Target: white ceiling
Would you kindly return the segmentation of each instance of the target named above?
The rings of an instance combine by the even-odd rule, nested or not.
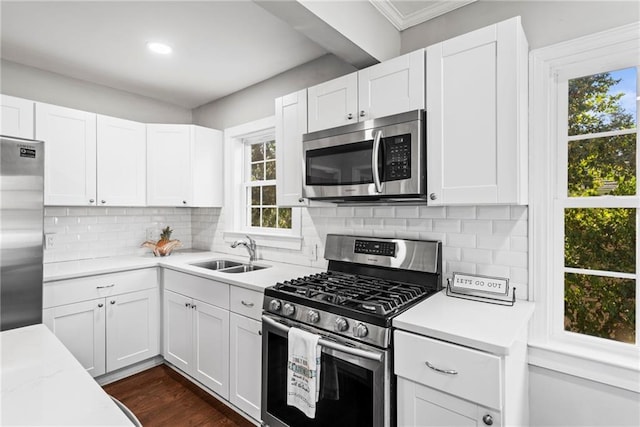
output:
[[[247,0],[225,1],[20,1],[0,0],[1,57],[7,60],[157,99],[188,108],[194,108],[242,89],[328,53],[327,49],[312,41],[299,31],[255,3]],[[466,1],[375,1],[373,3],[398,28],[432,17],[435,3],[459,6]],[[170,56],[159,56],[146,51],[146,41],[164,41],[174,48]],[[437,9],[443,14],[451,8]]]

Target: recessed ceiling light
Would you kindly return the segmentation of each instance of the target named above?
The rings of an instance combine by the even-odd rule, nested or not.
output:
[[[147,42],[146,44],[148,49],[156,53],[166,55],[171,53],[173,49],[169,46],[163,43],[157,42]]]

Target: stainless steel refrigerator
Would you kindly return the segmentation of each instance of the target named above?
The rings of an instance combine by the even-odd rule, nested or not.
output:
[[[0,327],[3,331],[42,322],[43,274],[44,149],[44,144],[40,141],[26,140],[0,136]]]

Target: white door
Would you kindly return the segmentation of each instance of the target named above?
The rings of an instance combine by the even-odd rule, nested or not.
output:
[[[262,348],[261,322],[239,315],[230,313],[230,402],[254,418],[260,420],[261,386],[262,359],[261,361]]]
[[[94,377],[105,374],[105,299],[98,299],[43,309],[43,322],[67,348],[86,370]]]
[[[34,139],[34,102],[29,100],[5,95],[0,95],[0,134],[3,135],[29,139]]]
[[[477,427],[489,425],[496,427],[502,426],[501,413],[493,410],[487,409],[466,400],[461,399],[399,377],[397,383],[397,407],[398,427],[445,427],[449,426],[464,427]]]
[[[191,204],[191,125],[177,125],[147,124],[147,204],[151,206],[186,206]]]
[[[96,114],[42,103],[36,103],[36,116],[35,135],[36,139],[45,141],[45,205],[77,205],[81,206],[96,205]]]
[[[223,190],[224,186],[223,175],[223,132],[213,129],[206,128],[198,126],[193,126],[193,135],[191,155],[192,193],[192,199],[189,206],[208,207],[221,207],[223,203]]]
[[[164,358],[175,366],[183,371],[188,373],[191,367],[192,362],[193,340],[193,310],[191,309],[192,299],[170,291],[165,290],[163,303],[163,338]]]
[[[348,124],[354,123],[358,121],[358,77],[357,72],[352,73],[309,88],[307,89],[308,101],[308,132],[314,132],[319,130],[326,129]]]
[[[525,189],[524,177],[518,174],[519,168],[526,165],[526,113],[526,59],[522,62],[520,58],[526,58],[526,45],[519,20],[514,18],[492,26],[486,27],[427,48],[427,147],[428,171],[427,184],[431,205],[448,204],[521,203],[520,191]]]
[[[307,132],[307,90],[301,90],[275,100],[276,124],[276,180],[277,202],[278,206],[304,206],[305,202],[302,198],[302,185],[303,181],[302,170],[303,155],[302,150],[302,135]]]
[[[423,109],[425,105],[425,50],[421,49],[364,69],[358,72],[358,92],[359,108],[358,117],[359,121],[363,121],[418,109]]]
[[[155,356],[159,354],[160,326],[158,289],[149,289],[106,298],[107,313],[106,342],[107,350],[106,363],[108,372],[112,371]]]
[[[99,206],[144,206],[146,199],[146,124],[105,116],[97,115],[97,198]]]
[[[192,374],[195,378],[222,397],[228,399],[229,391],[229,312],[225,310],[195,299],[192,307],[194,314],[194,364]]]

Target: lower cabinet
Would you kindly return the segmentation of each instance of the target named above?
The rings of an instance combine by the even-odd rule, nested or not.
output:
[[[54,282],[45,284],[44,298],[43,323],[52,331],[87,370],[91,375],[95,377],[153,357],[159,354],[160,328],[160,310],[156,269],[149,269]],[[100,297],[80,301],[89,296]]]
[[[228,398],[229,373],[228,368],[229,328],[229,314],[228,310],[170,291],[164,290],[164,355],[165,359],[209,388],[224,398]]]
[[[257,420],[260,419],[261,385],[261,354],[262,350],[261,343],[261,322],[231,312],[230,319],[231,336],[230,343],[230,402]]]

